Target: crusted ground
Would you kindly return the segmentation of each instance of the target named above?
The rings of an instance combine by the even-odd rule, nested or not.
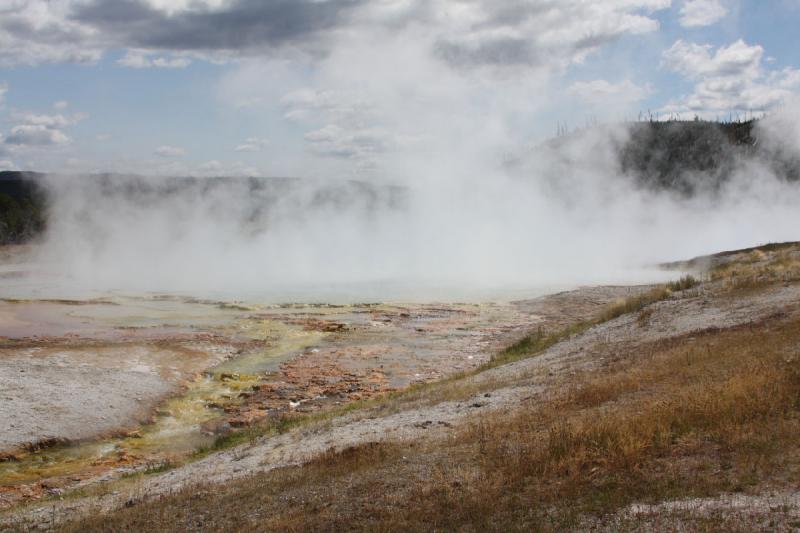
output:
[[[729,255],[702,274],[702,284],[688,278],[669,287],[639,288],[609,307],[611,289],[589,289],[519,304],[540,310],[544,320],[531,335],[498,354],[480,370],[360,404],[358,409],[299,420],[280,430],[253,427],[241,444],[164,472],[154,472],[19,509],[2,517],[8,528],[55,527],[67,530],[274,530],[411,529],[518,530],[789,529],[798,526],[797,490],[800,450],[795,438],[800,424],[800,252],[795,244]],[[568,313],[553,311],[570,307],[564,302],[584,302]]]

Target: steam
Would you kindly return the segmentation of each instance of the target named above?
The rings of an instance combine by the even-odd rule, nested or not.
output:
[[[738,161],[723,190],[688,198],[642,189],[635,177],[621,175],[618,148],[630,134],[625,126],[601,127],[564,139],[558,147],[524,146],[550,117],[571,106],[558,87],[559,77],[574,58],[570,48],[521,63],[488,61],[467,42],[462,48],[475,51],[453,62],[442,35],[410,20],[398,20],[394,31],[371,22],[369,8],[356,28],[337,32],[323,57],[247,60],[225,74],[218,87],[220,100],[266,124],[280,124],[285,135],[271,137],[271,174],[315,179],[255,189],[246,181],[198,181],[184,189],[153,177],[99,187],[96,180],[51,178],[54,206],[42,259],[77,285],[103,290],[169,291],[198,295],[223,294],[244,299],[381,300],[522,297],[547,287],[648,281],[666,276],[651,267],[654,263],[771,241],[797,239],[800,187],[785,183],[767,161]],[[798,134],[786,132],[800,122],[796,107],[782,115],[793,119],[767,121],[758,139],[763,145],[788,139],[781,150],[799,152]],[[604,107],[619,109],[610,96]]]
[[[414,148],[387,169],[384,180],[368,176],[360,181],[298,180],[195,179],[51,177],[47,182],[52,194],[50,226],[39,258],[77,285],[97,290],[161,291],[252,299],[359,300],[521,297],[547,287],[597,283],[643,282],[665,277],[651,266],[659,262],[769,242],[798,239],[800,187],[778,175],[772,162],[753,158],[735,162],[734,171],[720,191],[688,197],[643,189],[634,176],[621,175],[617,149],[629,135],[625,126],[599,127],[565,139],[558,146],[518,149],[511,158],[497,149],[508,136],[486,130],[488,149],[478,149],[480,134],[459,145]],[[790,107],[759,124],[758,140],[796,158],[800,151],[800,107]]]

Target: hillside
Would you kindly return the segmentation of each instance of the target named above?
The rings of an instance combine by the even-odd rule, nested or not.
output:
[[[635,187],[657,193],[667,193],[678,199],[689,199],[700,195],[714,196],[737,176],[749,181],[764,179],[767,173],[783,181],[797,183],[800,179],[800,155],[785,145],[770,132],[765,130],[759,120],[726,123],[695,120],[689,121],[647,121],[628,123],[621,125],[606,125],[577,130],[550,140],[511,161],[511,165],[536,171],[549,164],[556,170],[543,172],[554,182],[562,181],[564,172],[612,172]]]
[[[700,121],[684,122],[641,122],[630,125],[630,137],[627,143],[620,148],[620,163],[623,173],[635,176],[644,187],[675,191],[690,196],[700,188],[718,189],[732,171],[740,158],[752,158],[756,156],[758,149],[754,131],[755,121],[740,123],[720,123]]]
[[[46,221],[46,207],[47,197],[46,192],[41,183],[41,175],[29,172],[13,172],[5,171],[0,173],[0,244],[18,244],[26,242],[41,234],[45,227]]]

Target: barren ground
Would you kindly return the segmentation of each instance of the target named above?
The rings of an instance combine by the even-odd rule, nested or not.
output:
[[[538,474],[557,491],[585,506],[592,492],[621,491],[619,483],[667,483],[660,500],[628,504],[635,489],[590,508],[604,509],[603,515],[558,511],[562,526],[596,530],[712,529],[741,520],[745,530],[796,527],[799,515],[794,442],[787,439],[783,459],[760,443],[758,432],[776,431],[775,440],[794,434],[795,411],[770,411],[760,404],[725,407],[725,398],[747,398],[749,389],[771,402],[783,397],[776,372],[746,342],[759,338],[777,370],[796,361],[796,324],[800,322],[800,251],[791,247],[787,252],[739,254],[735,268],[725,268],[726,258],[707,262],[715,269],[705,283],[655,293],[652,287],[593,287],[492,308],[469,306],[369,307],[357,310],[250,310],[248,321],[264,312],[281,324],[326,334],[327,343],[316,341],[271,366],[255,369],[263,373],[241,401],[227,407],[232,420],[247,420],[245,437],[193,460],[172,463],[131,478],[142,467],[117,464],[63,487],[42,479],[7,494],[16,506],[0,516],[0,524],[12,529],[64,527],[68,530],[131,528],[238,530],[346,525],[357,516],[376,527],[419,528],[404,505],[452,526],[459,515],[469,523],[484,520],[492,530],[491,514],[512,504],[479,500],[507,494],[504,484],[531,483],[530,476],[513,480],[512,442],[538,458],[537,445],[555,454],[562,444],[576,449]],[[637,444],[640,413],[677,417],[683,407],[682,397],[699,420],[731,419],[706,437],[702,426],[682,428],[654,459],[647,455],[652,444]],[[515,355],[505,364],[484,366],[480,372],[470,372],[526,330],[557,335],[541,349]],[[606,417],[614,422],[599,429],[606,451],[582,459],[580,429]],[[295,423],[283,429],[268,425],[272,413],[292,413]],[[515,526],[523,530],[533,508],[511,506]],[[388,395],[393,389],[445,377],[466,370],[452,379]],[[614,430],[628,423],[634,430],[616,445]],[[637,302],[612,313],[608,307],[621,299]],[[729,494],[725,487],[738,487],[746,480],[747,494]],[[736,349],[741,351],[728,369],[725,357]],[[570,434],[557,417],[573,418]],[[670,486],[688,487],[683,499]],[[433,514],[440,504],[449,514]],[[283,491],[273,496],[264,486]],[[590,449],[601,445],[591,436]],[[565,487],[584,487],[574,494]]]

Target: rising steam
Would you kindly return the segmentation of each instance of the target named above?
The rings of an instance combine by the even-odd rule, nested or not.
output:
[[[48,181],[52,200],[49,229],[39,257],[79,285],[100,290],[141,290],[223,295],[240,298],[303,299],[398,299],[490,296],[493,292],[603,282],[636,282],[663,276],[647,268],[658,262],[773,241],[798,239],[800,187],[775,174],[774,166],[755,158],[737,160],[723,187],[714,192],[700,192],[690,198],[642,187],[636,176],[621,174],[618,147],[626,141],[627,129],[600,127],[566,138],[558,146],[517,152],[513,162],[472,158],[462,153],[440,154],[413,162],[414,176],[394,183],[298,180],[98,178],[52,176]],[[788,110],[758,125],[758,141],[796,155],[800,146],[797,115]],[[442,169],[445,157],[463,158],[454,171]]]

